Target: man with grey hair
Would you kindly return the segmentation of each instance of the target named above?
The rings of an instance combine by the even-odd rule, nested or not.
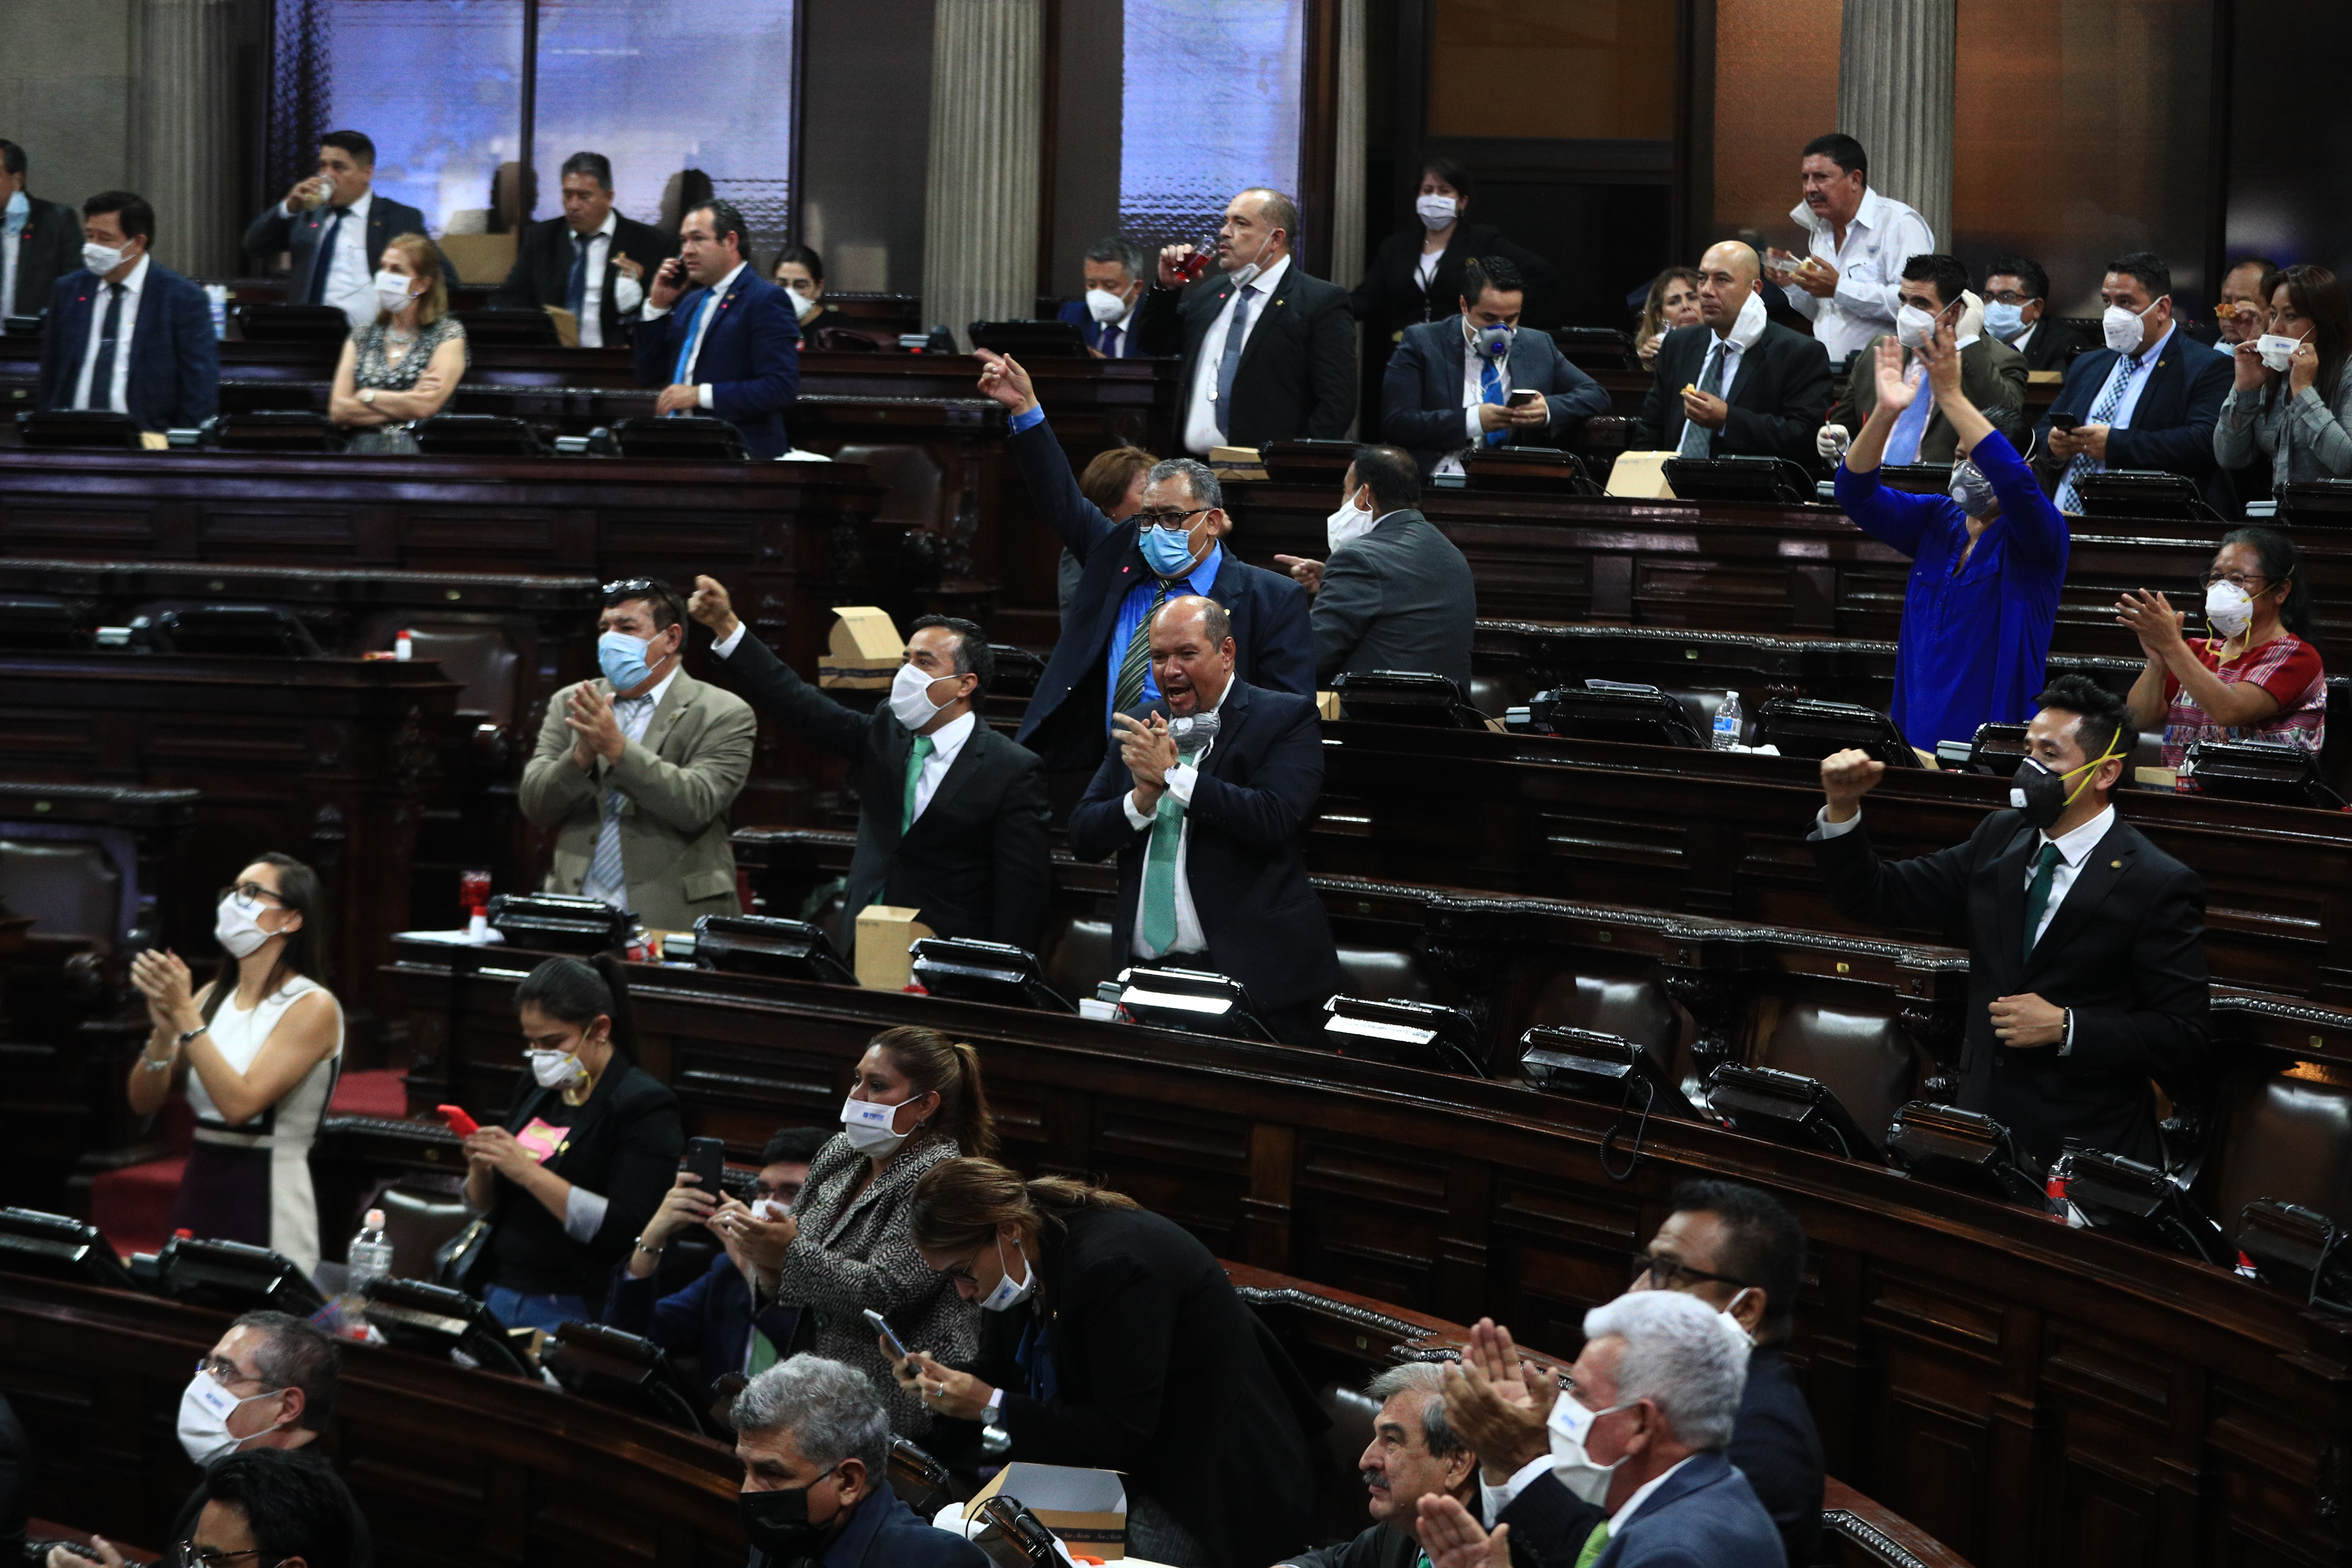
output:
[[[1295,266],[1299,212],[1293,198],[1269,188],[1251,188],[1229,202],[1214,247],[1215,269],[1192,280],[1190,245],[1169,246],[1160,252],[1156,280],[1139,312],[1137,335],[1146,354],[1181,357],[1179,444],[1203,458],[1219,446],[1257,447],[1275,439],[1343,437],[1355,416],[1358,395],[1354,321],[1347,290]]]
[[[1057,319],[1081,327],[1086,346],[1096,358],[1134,357],[1139,352],[1134,342],[1134,320],[1151,266],[1144,247],[1116,234],[1100,238],[1087,249],[1082,266],[1086,290],[1084,300],[1064,303]]]
[[[1747,1375],[1750,1344],[1738,1321],[1696,1296],[1670,1291],[1631,1292],[1585,1314],[1585,1345],[1569,1373],[1573,1393],[1560,1391],[1553,1378],[1517,1361],[1506,1331],[1482,1321],[1456,1386],[1465,1391],[1489,1390],[1513,1405],[1545,1415],[1550,1449],[1508,1477],[1496,1478],[1482,1454],[1482,1502],[1505,1521],[1490,1534],[1463,1505],[1447,1499],[1425,1499],[1421,1506],[1423,1534],[1433,1568],[1505,1568],[1513,1534],[1538,1559],[1609,1568],[1773,1568],[1787,1562],[1779,1531],[1744,1476],[1726,1457]]]
[[[932,1528],[897,1497],[887,1479],[892,1436],[882,1399],[865,1372],[803,1352],[757,1374],[740,1392],[730,1414],[744,1473],[738,1510],[752,1551],[746,1568],[782,1568],[807,1559],[829,1568],[988,1568],[985,1553],[956,1534]]]
[[[980,390],[1010,412],[1008,448],[1020,468],[1034,506],[1083,565],[1055,646],[1014,738],[1045,757],[1050,772],[1093,771],[1100,762],[1112,715],[1160,697],[1149,650],[1148,620],[1172,599],[1190,595],[1213,600],[1232,616],[1235,675],[1255,687],[1311,698],[1315,689],[1315,649],[1307,596],[1288,577],[1243,563],[1224,543],[1232,525],[1214,474],[1192,458],[1160,463],[1147,471],[1140,511],[1117,523],[1084,494],[1037,401],[1031,377],[1014,360],[982,350]]]

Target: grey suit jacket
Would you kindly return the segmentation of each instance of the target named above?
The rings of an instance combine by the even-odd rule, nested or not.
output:
[[[1476,610],[1474,575],[1460,550],[1420,512],[1404,509],[1381,517],[1369,532],[1331,554],[1309,612],[1319,681],[1339,672],[1389,670],[1433,672],[1453,679],[1466,692],[1471,677],[1471,649]]]
[[[1985,333],[1961,350],[1962,392],[2021,455],[2029,449],[2032,433],[2023,412],[2028,367],[2023,354]],[[1880,334],[1868,342],[1853,359],[1844,396],[1832,411],[1828,422],[1843,424],[1856,433],[1876,405],[1875,351],[1888,334]],[[1920,440],[1917,461],[1928,464],[1950,464],[1957,454],[1957,436],[1941,407],[1932,408]],[[1906,367],[1913,357],[1906,351]]]
[[[750,773],[758,725],[753,711],[742,699],[680,671],[662,698],[641,742],[627,742],[617,763],[597,758],[593,772],[583,772],[569,760],[574,736],[564,721],[572,687],[554,694],[520,787],[520,806],[530,821],[558,835],[546,889],[574,895],[582,890],[597,840],[608,792],[623,795],[620,823],[625,877],[631,908],[650,930],[690,930],[698,915],[740,913],[727,811]],[[598,688],[610,698],[610,682],[598,680]]]

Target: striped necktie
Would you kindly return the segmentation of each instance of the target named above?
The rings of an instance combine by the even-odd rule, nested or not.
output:
[[[1114,691],[1113,711],[1129,711],[1142,700],[1150,664],[1149,632],[1153,619],[1168,600],[1171,584],[1168,579],[1160,579],[1154,595],[1142,620],[1131,634],[1123,654]]]
[[[2119,360],[2119,373],[2111,375],[2109,384],[2084,423],[2111,426],[2128,388],[2143,366],[2144,355],[2138,360],[2126,357]],[[2053,500],[2057,511],[2079,514],[2078,481],[2083,478],[2104,470],[2105,464],[2082,452],[2072,460]]]
[[[1727,352],[1725,340],[1717,338],[1711,348],[1698,384],[1698,390],[1715,395],[1721,395],[1724,365]],[[1678,446],[1678,456],[1692,458],[1711,458],[1714,432],[1687,420]]]

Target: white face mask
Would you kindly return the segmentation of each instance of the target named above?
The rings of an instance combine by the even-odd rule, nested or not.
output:
[[[2103,313],[2103,334],[2106,346],[2121,354],[2131,355],[2139,349],[2146,336],[2146,318],[2161,301],[2152,301],[2146,311],[2135,312],[2122,306],[2109,305]]]
[[[919,731],[950,704],[932,702],[929,694],[935,679],[910,663],[902,664],[894,677],[888,702],[892,714],[910,731]]]
[[[894,1130],[895,1117],[900,1107],[857,1100],[853,1097],[845,1099],[840,1118],[845,1137],[855,1150],[869,1158],[888,1158],[907,1142],[913,1131],[902,1134]]]
[[[1327,519],[1327,540],[1329,552],[1334,553],[1370,531],[1376,520],[1373,511],[1359,506],[1351,493]]]
[[[1626,1406],[1621,1405],[1595,1413],[1565,1390],[1556,1397],[1548,1424],[1555,1477],[1570,1492],[1590,1505],[1603,1506],[1613,1473],[1623,1458],[1603,1465],[1593,1460],[1586,1450],[1585,1440],[1596,1420]]]
[[[374,276],[373,286],[381,306],[385,310],[395,314],[405,308],[413,298],[412,289],[415,279],[386,270],[379,270]]]
[[[1270,229],[1258,247],[1256,258],[1233,270],[1227,277],[1234,289],[1245,287],[1264,270],[1264,258],[1271,245],[1272,232]]]
[[[261,906],[258,900],[244,900],[232,893],[219,902],[215,933],[216,942],[232,957],[240,960],[258,950],[273,934],[262,929],[257,920]]]
[[[1017,1283],[1011,1277],[1009,1261],[1005,1255],[1002,1235],[997,1238],[997,1247],[1003,1272],[998,1285],[977,1304],[982,1310],[1000,1312],[1008,1310],[1029,1298],[1036,1288],[1036,1278],[1024,1253],[1024,1278]]]
[[[2273,372],[2283,373],[2288,370],[2294,354],[2303,342],[2302,339],[2281,334],[2264,333],[2256,340],[2257,352],[2265,366]]]
[[[752,1212],[755,1217],[764,1222],[772,1223],[790,1217],[790,1205],[788,1201],[772,1198],[761,1198],[752,1205]]]
[[[1769,322],[1769,315],[1760,295],[1751,292],[1741,307],[1733,327],[1726,336],[1726,342],[1744,351],[1760,339]]]
[[[541,1087],[551,1089],[566,1089],[586,1077],[586,1072],[577,1055],[570,1052],[549,1049],[535,1049],[526,1053],[530,1060],[535,1081]]]
[[[1730,1331],[1738,1335],[1743,1343],[1752,1348],[1756,1342],[1755,1339],[1735,1315],[1734,1310],[1748,1293],[1749,1288],[1743,1288],[1736,1292],[1732,1300],[1720,1312],[1720,1317]]]
[[[1089,288],[1085,297],[1089,314],[1096,322],[1105,324],[1116,322],[1123,319],[1129,310],[1126,296],[1098,288]]]
[[[1423,194],[1417,198],[1415,207],[1425,226],[1432,229],[1441,229],[1454,222],[1458,210],[1456,198],[1434,194]]]
[[[210,1372],[199,1371],[184,1390],[178,1415],[178,1435],[186,1454],[198,1467],[206,1467],[247,1441],[230,1435],[226,1423],[239,1406],[252,1399],[272,1397],[278,1390],[240,1399],[219,1383]]]
[[[2224,581],[2208,585],[2205,602],[2205,614],[2210,626],[2226,639],[2233,638],[2249,629],[2252,616],[2252,598],[2245,590],[2234,583]]]
[[[1904,348],[1916,351],[1932,340],[1936,330],[1937,318],[1929,312],[1906,303],[1899,309],[1896,324],[1896,337]]]
[[[103,277],[116,269],[125,259],[125,247],[108,247],[87,241],[82,249],[83,264],[94,274]]]

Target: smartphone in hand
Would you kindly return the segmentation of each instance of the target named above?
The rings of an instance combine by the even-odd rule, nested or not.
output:
[[[697,1177],[700,1189],[716,1198],[723,1196],[724,1145],[720,1139],[699,1137],[687,1141],[683,1162],[685,1170]]]
[[[2053,414],[2051,417],[2052,427],[2055,430],[2073,431],[2080,426],[2084,421],[2080,415],[2069,412]]]
[[[1515,389],[1507,396],[1507,406],[1520,408],[1539,405],[1544,401],[1544,393],[1532,389]]]
[[[436,1108],[452,1131],[462,1139],[480,1131],[479,1124],[462,1107],[453,1104],[441,1104]]]
[[[911,1353],[896,1334],[885,1317],[877,1310],[869,1308],[863,1310],[865,1319],[881,1340],[889,1346],[896,1359],[902,1363],[909,1359]]]

